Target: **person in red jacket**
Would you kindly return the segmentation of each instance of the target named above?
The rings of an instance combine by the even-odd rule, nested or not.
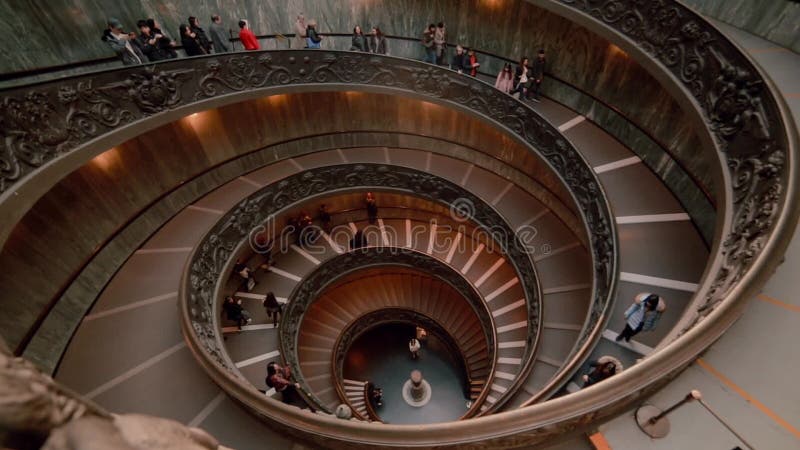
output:
[[[238,24],[240,28],[239,38],[243,45],[246,50],[259,50],[260,48],[258,41],[255,35],[249,28],[247,21],[242,19]]]

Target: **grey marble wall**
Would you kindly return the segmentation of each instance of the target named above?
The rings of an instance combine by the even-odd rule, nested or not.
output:
[[[427,23],[442,20],[447,22],[450,42],[458,42],[516,60],[522,55],[532,55],[541,47],[548,51],[549,71],[618,109],[670,149],[687,169],[713,194],[714,188],[708,168],[711,163],[699,149],[699,142],[680,107],[653,77],[609,42],[581,27],[521,0],[291,0],[287,2],[246,0],[128,0],[36,0],[24,3],[17,0],[0,0],[0,21],[6,33],[0,34],[0,48],[4,56],[0,61],[0,72],[65,63],[71,61],[109,56],[109,51],[99,38],[107,18],[115,17],[132,29],[138,18],[153,17],[162,22],[164,31],[175,34],[179,24],[190,15],[199,16],[207,27],[209,15],[219,12],[227,26],[236,28],[235,22],[241,17],[249,19],[256,34],[291,33],[294,17],[302,11],[308,18],[317,18],[321,32],[348,32],[356,23],[364,26],[379,25],[390,35],[417,36]],[[421,46],[408,42],[395,44],[393,53],[405,56],[421,55]],[[348,48],[347,38],[332,38],[324,43],[329,47]],[[490,61],[482,70],[492,72],[499,69],[500,61]],[[265,48],[281,47],[285,42],[265,41]]]
[[[686,5],[692,8],[697,12],[714,18],[757,35],[800,53],[800,2],[787,0],[683,0]]]

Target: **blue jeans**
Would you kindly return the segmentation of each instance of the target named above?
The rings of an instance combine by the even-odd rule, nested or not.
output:
[[[425,48],[425,56],[423,60],[425,62],[431,63],[432,64],[436,64],[436,52],[435,48],[431,47],[432,48]]]

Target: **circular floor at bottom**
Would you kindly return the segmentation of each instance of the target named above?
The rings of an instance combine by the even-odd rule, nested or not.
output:
[[[408,341],[414,334],[414,327],[401,324],[386,324],[370,330],[358,338],[351,347],[346,357],[344,370],[345,378],[372,382],[383,390],[383,405],[376,410],[383,422],[395,424],[416,424],[451,421],[459,419],[467,410],[464,389],[466,375],[442,344],[435,336],[430,336],[420,351],[420,358],[413,360],[408,349]],[[430,401],[422,407],[414,407],[405,402],[402,396],[402,387],[414,369],[421,370],[424,379],[431,385],[432,395]]]

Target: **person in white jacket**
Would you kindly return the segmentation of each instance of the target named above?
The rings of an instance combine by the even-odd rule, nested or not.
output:
[[[650,293],[640,293],[634,298],[634,302],[625,312],[626,325],[623,331],[617,336],[616,341],[620,342],[623,338],[628,343],[633,336],[642,331],[651,331],[655,329],[658,321],[666,308],[666,304],[660,296]]]

